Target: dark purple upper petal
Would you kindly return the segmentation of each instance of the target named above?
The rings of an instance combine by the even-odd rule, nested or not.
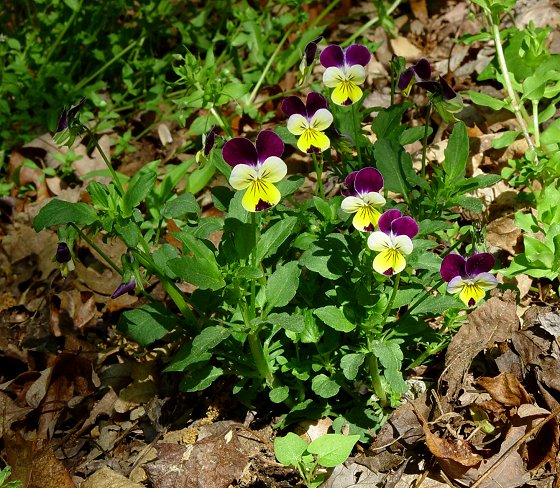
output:
[[[451,87],[444,78],[440,76],[439,81],[440,79],[441,90],[444,100],[450,100],[456,97],[458,95],[457,94]]]
[[[134,290],[136,286],[136,282],[134,278],[131,278],[129,282],[127,283],[121,283],[114,292],[111,296],[112,299],[114,299],[121,296]]]
[[[414,219],[408,216],[403,216],[395,219],[391,224],[391,231],[396,235],[407,235],[412,240],[418,233],[419,229],[418,225]]]
[[[435,81],[420,81],[415,84],[419,87],[425,89],[430,92],[435,93],[440,93],[441,91],[441,85],[439,82]]]
[[[68,128],[68,109],[64,108],[59,118],[55,132],[56,133],[61,132],[66,129]]]
[[[363,194],[371,192],[378,192],[383,186],[383,178],[380,172],[376,169],[372,167],[367,167],[358,171],[354,183],[355,192],[359,194]]]
[[[400,76],[398,82],[398,86],[399,90],[403,91],[404,90],[408,87],[414,75],[414,72],[412,68],[409,68],[403,72]]]
[[[306,107],[303,101],[299,97],[292,95],[284,99],[282,103],[281,108],[284,114],[289,117],[294,114],[299,114],[307,118],[307,114]]]
[[[345,52],[345,58],[346,64],[350,66],[355,65],[359,65],[366,66],[369,62],[371,58],[371,54],[366,46],[357,44],[353,44],[348,47]]]
[[[355,187],[355,180],[358,173],[358,171],[352,171],[345,179],[344,184],[346,188],[346,190],[342,190],[342,194],[346,196],[355,196],[356,192]]]
[[[467,259],[465,266],[465,270],[467,275],[472,276],[479,275],[477,274],[488,272],[494,267],[495,261],[494,256],[488,253],[477,253]]]
[[[321,94],[316,92],[312,92],[307,95],[306,106],[307,116],[310,120],[316,112],[320,109],[328,109],[328,104],[327,99]]]
[[[313,62],[315,58],[317,50],[317,44],[319,43],[323,36],[319,36],[318,38],[312,41],[307,44],[304,50],[305,60],[307,66],[310,66]]]
[[[257,151],[254,144],[249,139],[242,137],[236,137],[226,142],[222,149],[222,155],[227,164],[233,167],[239,164],[245,164],[255,166],[257,165]]]
[[[431,66],[428,60],[422,57],[417,63],[412,66],[413,71],[414,71],[420,80],[429,80],[431,76]]]
[[[339,68],[344,66],[344,53],[341,47],[337,45],[329,45],[321,52],[320,57],[320,62],[324,68],[332,67],[339,67]]]
[[[402,212],[397,209],[391,209],[384,212],[380,217],[378,221],[378,226],[379,230],[387,234],[390,234],[392,227],[392,222],[402,216]]]
[[[206,136],[204,143],[204,156],[208,156],[214,145],[215,144],[216,126],[214,125],[211,129]]]
[[[280,137],[274,132],[270,130],[263,130],[257,135],[256,142],[256,149],[258,156],[258,162],[261,163],[271,156],[281,157],[284,150],[284,144]]]
[[[447,283],[457,276],[462,276],[463,278],[466,274],[465,268],[466,262],[464,258],[458,254],[454,253],[450,253],[444,257],[440,268],[440,272],[442,277]]]
[[[64,263],[69,262],[72,258],[70,250],[66,242],[61,242],[58,243],[58,244],[55,258],[58,263]]]

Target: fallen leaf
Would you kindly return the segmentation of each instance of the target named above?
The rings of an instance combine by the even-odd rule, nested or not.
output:
[[[91,475],[81,483],[80,488],[143,488],[143,485],[132,481],[108,467],[104,467]]]
[[[483,377],[478,379],[477,383],[481,386],[491,395],[494,400],[507,406],[518,406],[529,403],[533,400],[531,398],[517,378],[513,374],[507,373],[503,373],[498,376],[493,378],[487,377]]]

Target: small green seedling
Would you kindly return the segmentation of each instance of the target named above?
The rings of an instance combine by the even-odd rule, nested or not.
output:
[[[7,480],[10,476],[11,474],[11,470],[10,466],[7,466],[1,470],[0,471],[0,488],[21,488],[22,484],[21,485],[21,481],[11,481],[7,482]]]
[[[324,434],[309,444],[295,433],[289,433],[283,437],[277,437],[274,442],[274,449],[277,460],[282,464],[288,466],[293,466],[297,468],[306,486],[312,488],[320,486],[325,480],[326,472],[318,473],[318,466],[327,468],[336,466],[343,463],[347,459],[359,438],[359,435]]]

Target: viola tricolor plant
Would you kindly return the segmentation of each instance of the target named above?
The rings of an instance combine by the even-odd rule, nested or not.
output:
[[[339,45],[330,45],[323,50],[320,55],[320,62],[326,69],[323,75],[323,83],[328,87],[333,89],[331,96],[333,102],[338,105],[351,105],[359,101],[364,93],[358,85],[362,85],[365,81],[366,77],[365,67],[369,62],[372,56],[366,46],[354,44],[343,50]]]
[[[349,174],[344,181],[346,188],[344,192],[346,196],[342,202],[341,208],[345,213],[355,214],[353,218],[353,226],[357,229],[363,232],[368,232],[373,231],[382,213],[378,210],[386,204],[386,200],[379,192],[383,186],[383,178],[380,172],[376,169],[371,167],[367,167]]]
[[[280,191],[273,185],[283,179],[287,173],[287,166],[281,158],[284,150],[284,144],[279,136],[270,130],[263,130],[257,136],[255,144],[246,138],[240,137],[227,141],[222,150],[223,159],[233,168],[229,180],[231,186],[236,190],[246,190],[242,200],[243,207],[250,212],[256,212],[268,209],[278,204],[281,199]]]
[[[369,248],[378,253],[373,262],[373,267],[375,271],[381,274],[388,275],[396,274],[402,272],[406,266],[406,256],[412,253],[413,247],[412,239],[417,235],[419,229],[418,225],[414,219],[408,216],[402,216],[402,212],[396,209],[392,209],[383,213],[379,219],[378,223],[379,231],[373,232],[368,238],[367,244]]]
[[[291,96],[285,99],[282,103],[282,110],[289,118],[287,124],[288,130],[294,135],[299,136],[297,143],[297,147],[303,152],[322,152],[330,148],[330,139],[323,133],[333,123],[333,117],[331,113],[328,109],[328,104],[326,98],[322,95],[312,91],[307,97],[305,105],[298,96]]]
[[[447,288],[448,293],[453,294],[458,294],[460,298],[467,307],[472,307],[481,300],[485,296],[485,292],[494,288],[498,285],[496,277],[488,272],[494,267],[495,259],[490,253],[479,253],[472,255],[467,260],[458,254],[452,253],[445,256],[442,262],[440,271],[443,279],[448,283]]]

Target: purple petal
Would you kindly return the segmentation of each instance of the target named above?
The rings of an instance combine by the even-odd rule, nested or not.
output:
[[[490,271],[494,267],[495,261],[494,256],[488,253],[477,253],[467,259],[465,267],[465,270],[468,276],[473,276]]]
[[[444,78],[440,76],[439,81],[440,79],[441,90],[444,100],[450,100],[456,97],[458,95],[457,94],[451,87]]]
[[[394,235],[407,235],[412,240],[418,233],[419,229],[418,225],[414,219],[408,216],[404,216],[395,219],[391,224],[391,229]]]
[[[211,129],[206,136],[204,143],[204,156],[208,156],[214,145],[215,144],[216,126],[214,125]]]
[[[298,97],[293,95],[284,99],[282,103],[281,108],[284,114],[288,117],[294,114],[299,114],[307,118],[307,114],[306,107],[303,101]]]
[[[272,156],[282,157],[284,149],[284,144],[280,137],[274,132],[270,130],[263,130],[257,135],[256,142],[256,148],[258,156],[258,162],[262,163],[268,158]]]
[[[326,98],[321,94],[316,92],[312,92],[307,95],[306,106],[307,116],[310,120],[316,112],[320,109],[325,108],[323,109],[328,109],[328,103]]]
[[[353,44],[348,47],[345,52],[345,58],[346,64],[350,66],[357,65],[366,66],[369,62],[371,58],[371,54],[366,46],[357,44]]]
[[[419,79],[424,80],[429,80],[431,76],[431,66],[428,60],[422,57],[417,63],[412,66],[413,71],[415,72]]]
[[[367,167],[360,170],[356,176],[354,184],[355,190],[358,194],[362,194],[372,192],[378,192],[383,186],[383,178],[380,172],[376,169],[372,167]]]
[[[306,65],[309,66],[312,64],[315,59],[316,54],[318,46],[317,45],[321,40],[323,36],[319,36],[318,38],[314,40],[307,44],[304,50]]]
[[[59,118],[55,132],[56,133],[61,132],[66,129],[68,128],[68,109],[64,108]]]
[[[242,137],[237,137],[226,142],[222,149],[222,155],[227,164],[233,167],[239,164],[248,164],[246,165],[256,166],[257,162],[257,151],[254,144],[249,139]]]
[[[329,45],[321,52],[320,57],[320,62],[324,68],[332,67],[339,67],[339,68],[344,66],[344,53],[341,47],[337,45]]]
[[[414,75],[414,72],[412,68],[409,68],[406,70],[400,75],[398,83],[398,87],[400,91],[402,91],[406,89],[409,85]]]
[[[346,196],[356,196],[355,184],[355,180],[358,173],[358,171],[355,171],[351,173],[345,178],[344,184],[346,188],[347,189],[342,191],[342,194]]]
[[[465,266],[466,262],[464,258],[458,254],[453,253],[447,255],[444,257],[440,268],[440,272],[442,277],[446,282],[450,282],[454,278],[458,276],[465,276]]]
[[[72,258],[70,250],[66,242],[61,242],[58,243],[58,244],[55,258],[58,263],[64,263],[69,262]]]
[[[135,278],[131,278],[129,282],[127,283],[121,283],[117,288],[113,294],[111,296],[112,299],[114,299],[121,296],[134,290],[136,286]]]
[[[380,217],[377,224],[380,231],[390,235],[391,229],[391,225],[394,220],[402,216],[402,212],[397,209],[391,209],[384,212]]]

